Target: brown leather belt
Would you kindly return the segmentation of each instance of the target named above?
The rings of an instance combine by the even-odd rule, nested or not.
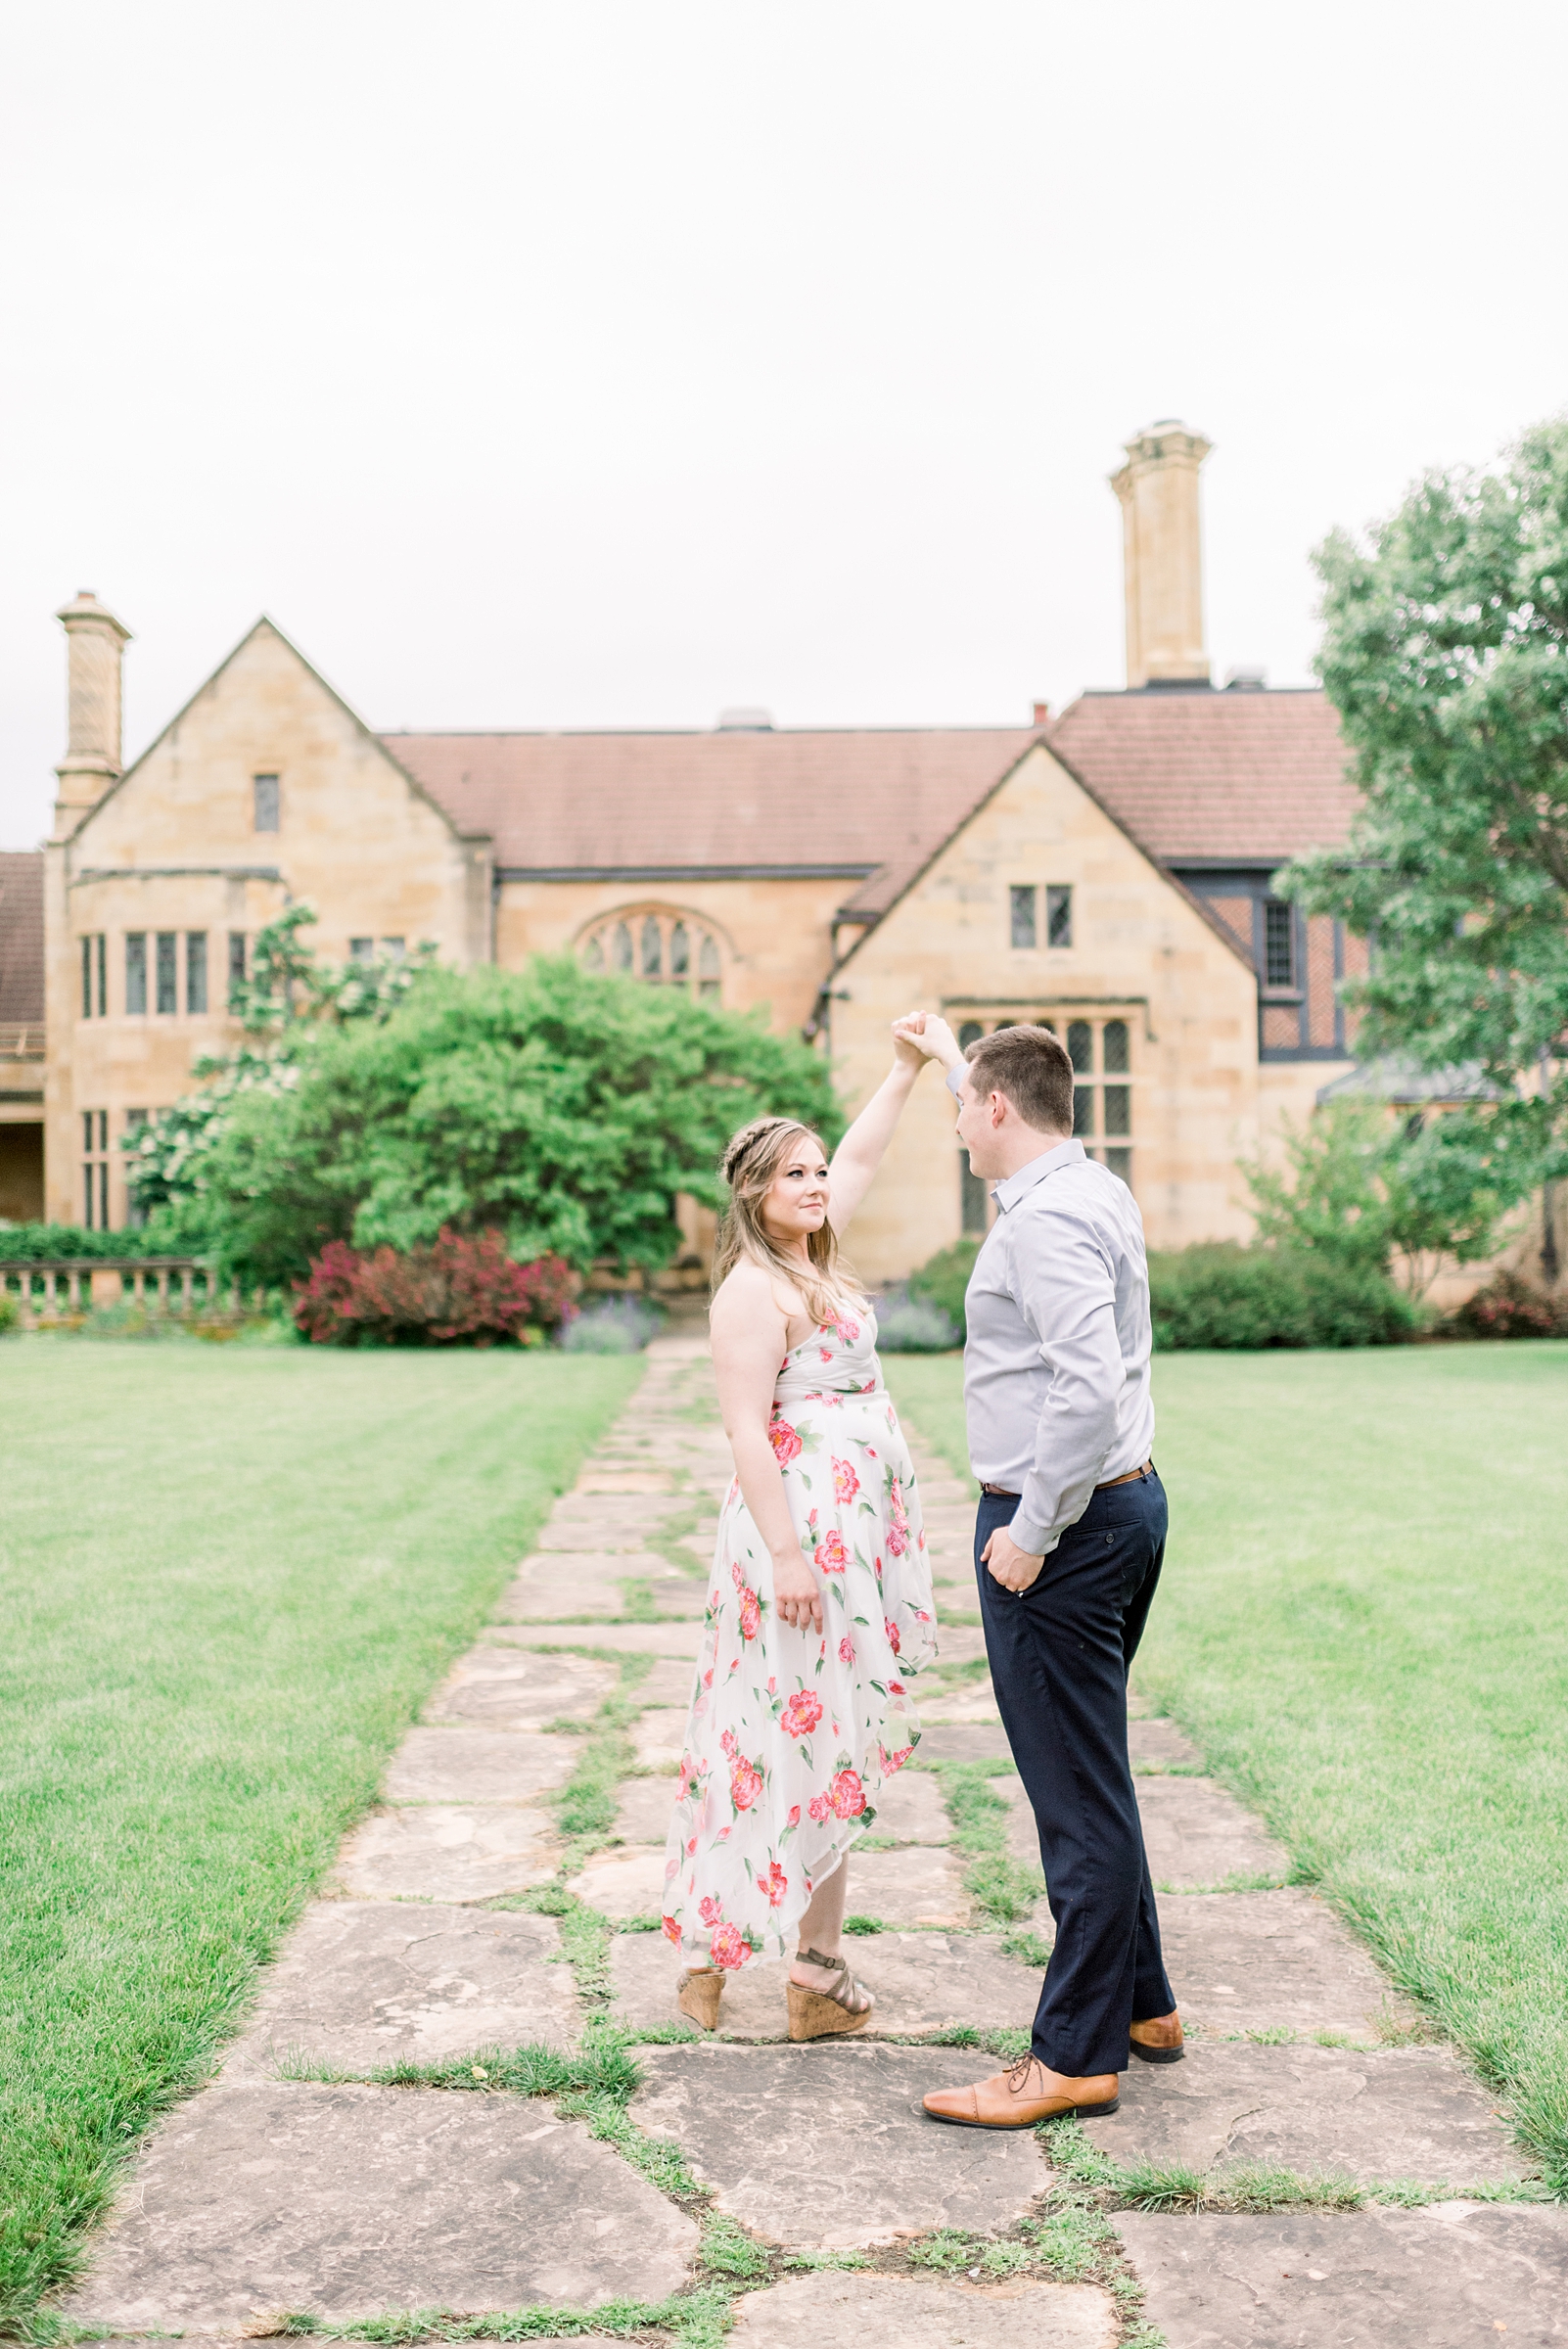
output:
[[[1132,1481],[1145,1480],[1154,1473],[1152,1457],[1138,1468],[1094,1487],[1095,1492],[1109,1490]],[[1020,1495],[1009,1490],[991,1483],[982,1483],[981,1491],[988,1496],[1017,1500],[1021,1498]]]

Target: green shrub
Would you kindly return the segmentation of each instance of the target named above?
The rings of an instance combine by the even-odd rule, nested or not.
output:
[[[1156,1351],[1338,1348],[1394,1344],[1408,1340],[1422,1326],[1419,1310],[1373,1266],[1345,1264],[1320,1251],[1246,1248],[1233,1243],[1210,1243],[1148,1260]]]
[[[932,1258],[910,1276],[907,1286],[912,1295],[929,1300],[946,1315],[954,1329],[953,1344],[963,1344],[966,1330],[964,1295],[981,1243],[978,1238],[963,1238]]]
[[[893,1292],[875,1301],[878,1351],[889,1353],[941,1353],[950,1351],[959,1343],[958,1330],[949,1314],[931,1298],[912,1296],[905,1290]]]
[[[23,1265],[67,1259],[102,1260],[138,1257],[150,1253],[164,1253],[152,1247],[148,1233],[139,1229],[105,1231],[61,1224],[27,1223],[0,1224],[0,1265]]]
[[[17,1329],[21,1316],[21,1308],[19,1300],[0,1291],[0,1334],[5,1334]]]
[[[664,1313],[655,1306],[630,1294],[605,1299],[586,1308],[563,1324],[557,1340],[562,1350],[571,1353],[628,1355],[641,1352],[664,1327]]]

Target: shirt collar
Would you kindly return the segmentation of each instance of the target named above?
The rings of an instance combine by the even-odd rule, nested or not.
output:
[[[1086,1154],[1081,1141],[1069,1138],[1029,1162],[1012,1174],[993,1186],[992,1194],[1000,1213],[1006,1213],[1048,1175],[1068,1165],[1084,1161]]]

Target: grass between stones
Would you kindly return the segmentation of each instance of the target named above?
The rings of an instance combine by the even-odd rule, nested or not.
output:
[[[8,1889],[0,1919],[0,2325],[25,2323],[38,2294],[73,2272],[80,2230],[104,2208],[121,2161],[155,2114],[205,2077],[265,1962],[376,1790],[388,1756],[442,1671],[468,1646],[560,1488],[638,1381],[641,1363],[617,1358],[103,1345],[68,1348],[22,1338],[0,1349],[0,1407],[9,1440],[0,1584],[0,1863]]]
[[[1568,1584],[1561,1572],[1561,1528],[1568,1515],[1568,1345],[1540,1343],[1421,1347],[1354,1354],[1160,1357],[1155,1364],[1156,1454],[1171,1497],[1173,1529],[1164,1577],[1137,1668],[1138,1680],[1198,1738],[1216,1773],[1259,1811],[1292,1855],[1294,1881],[1314,1883],[1360,1931],[1392,1976],[1509,2103],[1520,2137],[1556,2189],[1568,2192],[1568,1885],[1560,1862],[1568,1827],[1568,1714],[1560,1700],[1568,1650]],[[894,1358],[886,1367],[900,1409],[958,1465],[964,1457],[959,1365],[945,1359]]]
[[[1046,1889],[1041,1871],[1013,1860],[1005,1846],[1011,1807],[990,1789],[989,1778],[1011,1773],[1008,1763],[931,1762],[922,1766],[938,1776],[951,1824],[953,1848],[968,1862],[963,1880],[965,1889],[987,1921],[1008,1928],[1031,1916]],[[1011,1955],[1021,1955],[1025,1944],[1039,1946],[1032,1933],[1013,1936],[1005,1945]],[[1031,1955],[1024,1962],[1037,1962]]]

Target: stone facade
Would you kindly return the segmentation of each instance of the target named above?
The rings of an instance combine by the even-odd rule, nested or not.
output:
[[[881,1078],[891,1018],[915,1004],[937,1004],[969,1035],[1019,1017],[1050,1020],[1080,1062],[1084,1139],[1132,1183],[1156,1247],[1248,1231],[1238,1164],[1355,1066],[1338,986],[1357,949],[1332,923],[1307,923],[1271,898],[1271,872],[1298,849],[1340,841],[1355,807],[1332,712],[1318,693],[1212,689],[1203,643],[1197,475],[1209,444],[1179,425],[1138,435],[1114,484],[1124,507],[1131,690],[1084,695],[1053,724],[989,729],[785,732],[751,711],[696,734],[376,736],[269,621],[259,622],[127,772],[119,764],[119,663],[128,630],[90,593],[66,606],[70,717],[53,839],[45,851],[43,947],[17,948],[36,859],[11,857],[0,877],[0,1212],[115,1228],[129,1220],[119,1144],[137,1123],[188,1090],[194,1061],[236,1040],[226,994],[262,926],[301,899],[318,911],[311,944],[329,961],[428,941],[455,968],[562,950],[803,1032],[831,1056],[850,1111]],[[920,1089],[853,1238],[856,1263],[875,1280],[899,1276],[986,1219],[985,1193],[961,1172],[948,1100],[933,1079]]]

